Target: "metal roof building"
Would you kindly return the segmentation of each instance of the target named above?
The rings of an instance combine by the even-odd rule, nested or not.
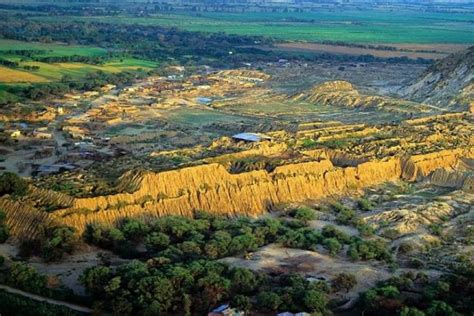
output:
[[[263,134],[255,133],[240,133],[235,135],[234,135],[231,137],[235,140],[240,141],[255,142],[259,142],[265,140],[271,140],[271,137],[268,136]]]

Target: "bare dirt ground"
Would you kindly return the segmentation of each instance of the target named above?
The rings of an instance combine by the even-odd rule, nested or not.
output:
[[[234,266],[242,267],[261,272],[278,274],[291,272],[298,273],[311,280],[325,280],[329,281],[335,278],[336,275],[342,272],[350,273],[356,276],[357,280],[357,284],[352,290],[347,293],[334,293],[332,298],[348,300],[350,302],[358,298],[359,294],[374,286],[377,282],[391,277],[395,274],[389,271],[388,266],[376,261],[358,262],[354,262],[338,257],[333,257],[318,252],[281,247],[273,244],[262,248],[255,252],[250,260],[238,257],[230,257],[222,259],[221,261]],[[424,272],[431,276],[439,275],[439,272],[435,270],[425,270]],[[400,269],[396,273],[401,273],[409,271],[409,269]]]
[[[445,57],[451,53],[465,49],[469,46],[467,45],[443,44],[431,44],[427,45],[417,44],[391,44],[387,45],[395,48],[398,50],[385,50],[372,48],[352,47],[341,45],[332,45],[315,43],[295,42],[290,43],[281,43],[275,45],[277,49],[285,51],[321,52],[352,55],[365,55],[369,54],[378,57],[388,58],[393,57],[403,57],[405,56],[410,58],[439,59]]]

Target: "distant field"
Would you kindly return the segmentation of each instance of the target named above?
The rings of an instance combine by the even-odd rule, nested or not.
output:
[[[59,44],[37,43],[31,43],[7,40],[0,40],[0,58],[20,63],[18,68],[9,68],[0,66],[0,83],[8,84],[27,83],[49,82],[61,80],[66,75],[73,79],[79,79],[84,77],[88,73],[98,71],[110,72],[114,73],[127,70],[135,70],[139,68],[148,69],[156,67],[158,63],[131,58],[126,58],[108,61],[104,64],[96,65],[74,62],[49,63],[33,61],[29,58],[20,55],[16,55],[6,51],[19,50],[43,50],[46,52],[33,56],[48,57],[57,57],[77,55],[86,56],[99,56],[106,55],[107,51],[104,49],[96,47],[72,46],[68,46]],[[39,68],[35,70],[27,70],[22,67],[30,67],[35,66]]]
[[[360,43],[405,43],[420,44],[443,43],[474,44],[474,13],[433,13],[409,11],[393,11],[373,10],[371,11],[347,11],[337,12],[329,11],[294,13],[223,13],[215,12],[168,14],[163,14],[147,17],[114,16],[110,17],[62,17],[62,19],[70,19],[116,23],[171,26],[191,31],[222,32],[233,34],[266,36],[285,40],[320,41],[327,40]],[[59,17],[37,17],[37,19],[57,20]]]
[[[45,82],[48,80],[43,77],[24,71],[13,69],[8,68],[6,67],[0,66],[0,82],[5,83],[32,82],[30,83]]]

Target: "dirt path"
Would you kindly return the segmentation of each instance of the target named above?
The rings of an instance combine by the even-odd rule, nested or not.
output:
[[[93,310],[89,308],[82,306],[70,303],[49,298],[44,297],[39,295],[33,294],[7,286],[3,285],[0,285],[0,290],[3,290],[7,292],[29,298],[30,299],[35,300],[41,302],[45,302],[50,304],[57,305],[69,308],[69,309],[80,312],[89,314],[93,312]]]

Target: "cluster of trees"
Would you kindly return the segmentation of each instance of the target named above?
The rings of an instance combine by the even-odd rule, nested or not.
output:
[[[105,266],[98,266],[87,269],[80,278],[87,291],[98,301],[101,309],[110,310],[115,314],[132,314],[137,313],[142,315],[179,314],[187,315],[202,314],[222,302],[230,302],[232,306],[244,311],[273,312],[279,310],[303,311],[324,313],[327,309],[327,293],[329,289],[325,282],[310,282],[300,276],[291,274],[278,277],[269,277],[244,268],[230,268],[226,265],[217,261],[201,260],[195,260],[184,263],[172,263],[168,258],[157,257],[149,260],[145,263],[135,260],[119,267],[115,271]]]
[[[351,237],[332,226],[328,225],[320,232],[307,226],[307,221],[314,219],[314,211],[308,208],[300,208],[290,213],[295,218],[291,220],[269,218],[253,220],[243,217],[231,220],[226,218],[205,213],[197,213],[194,218],[189,218],[176,216],[162,217],[149,224],[137,219],[126,219],[116,227],[110,227],[99,224],[92,224],[87,227],[83,236],[85,241],[103,248],[110,249],[121,256],[129,258],[138,258],[165,257],[175,262],[205,258],[214,259],[252,252],[265,245],[276,242],[288,247],[313,250],[319,245],[323,245],[334,256],[340,253],[344,245],[349,245],[347,254],[354,260],[366,260],[373,259],[391,261],[391,256],[385,244],[380,240],[364,240],[359,237]],[[138,246],[144,244],[145,250],[140,251]]]
[[[331,225],[327,225],[320,232],[308,227],[296,227],[292,230],[289,230],[278,239],[281,243],[287,247],[298,248],[310,250],[315,250],[318,245],[322,245],[328,250],[331,255],[336,256],[342,251],[344,245],[348,245],[347,256],[353,260],[369,260],[374,259],[387,262],[392,262],[393,258],[385,242],[380,239],[365,240],[357,236],[350,236]]]
[[[0,197],[7,194],[15,196],[22,196],[26,194],[28,187],[27,181],[22,178],[14,173],[10,172],[6,172],[0,175]]]
[[[48,293],[47,284],[47,277],[38,273],[35,269],[24,264],[19,262],[14,262],[0,271],[0,283],[10,285],[16,288],[27,291],[33,293],[42,295]]]
[[[73,227],[65,226],[51,226],[49,227],[44,227],[38,237],[34,239],[24,240],[20,246],[20,255],[23,257],[28,257],[32,255],[37,255],[44,259],[46,262],[59,261],[67,254],[72,254],[79,243],[79,237],[76,231]]]
[[[48,277],[42,274],[38,273],[36,269],[21,262],[12,262],[7,265],[4,262],[4,258],[0,256],[0,280],[0,284],[4,284],[27,292],[61,300],[65,300],[82,303],[82,301],[80,297],[75,296],[71,289],[62,286],[52,286]],[[1,306],[3,309],[3,301]],[[2,308],[2,313],[4,312]]]
[[[361,303],[366,315],[378,315],[429,316],[436,316],[441,315],[445,316],[466,315],[470,315],[474,309],[474,279],[468,275],[458,274],[448,274],[434,280],[430,280],[426,274],[420,272],[419,274],[407,273],[380,283],[375,287],[364,293],[361,297]]]
[[[183,261],[204,258],[214,259],[253,251],[264,245],[276,241],[278,235],[289,228],[282,221],[275,219],[262,219],[255,221],[244,217],[231,220],[226,218],[205,213],[197,213],[194,218],[189,218],[176,216],[162,217],[149,224],[143,222],[137,219],[126,219],[116,228],[103,226],[99,224],[89,225],[84,232],[84,239],[88,242],[113,251],[125,257],[152,257],[156,256],[165,257],[175,261]],[[145,244],[146,252],[138,252],[136,247],[140,244]]]

